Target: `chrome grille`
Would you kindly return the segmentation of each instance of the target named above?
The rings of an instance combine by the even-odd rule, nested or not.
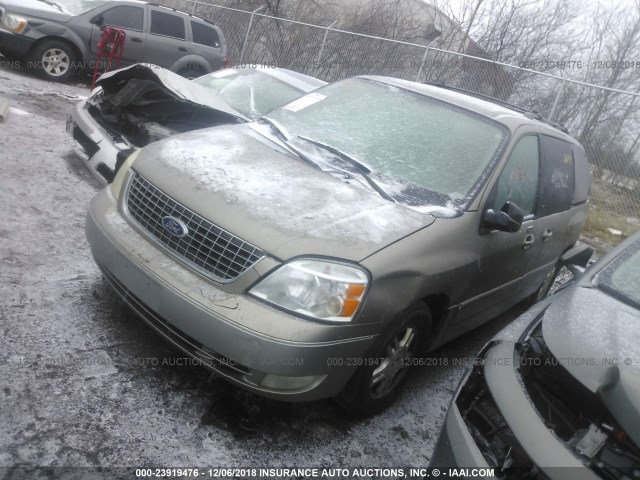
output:
[[[179,259],[212,279],[223,283],[232,281],[265,256],[264,252],[214,224],[187,208],[160,190],[139,174],[135,174],[127,190],[126,205],[130,216],[149,234]],[[162,219],[168,215],[182,221],[189,231],[183,238],[169,234],[163,226]]]

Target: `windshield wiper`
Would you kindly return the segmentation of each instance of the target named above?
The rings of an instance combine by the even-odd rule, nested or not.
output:
[[[269,119],[265,117],[261,117],[258,121],[259,123],[263,123],[269,125],[274,134],[281,140],[286,143],[289,141],[288,139],[281,129],[276,123]]]
[[[318,163],[314,161],[295,147],[290,144],[288,137],[284,134],[282,130],[276,123],[266,117],[262,117],[259,119],[259,123],[263,123],[269,125],[272,131],[276,136],[280,140],[285,144],[288,149],[301,159],[318,170],[323,170]]]
[[[355,167],[357,173],[361,175],[365,179],[372,189],[376,191],[381,197],[395,203],[395,200],[378,185],[370,176],[371,170],[369,167],[336,148],[318,141],[302,136],[298,136],[298,138],[310,143],[327,151],[344,161]]]
[[[55,2],[47,0],[39,0],[42,2],[51,6],[55,7],[63,13],[69,13],[65,11],[63,7]]]

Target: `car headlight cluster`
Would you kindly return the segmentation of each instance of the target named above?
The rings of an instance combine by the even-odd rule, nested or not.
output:
[[[103,88],[100,86],[96,86],[90,93],[90,94],[87,99],[96,101],[100,99],[99,98],[103,96],[104,92],[103,93]]]
[[[28,22],[26,18],[13,14],[7,13],[2,17],[2,21],[0,23],[0,29],[19,34],[23,33],[27,26]]]
[[[281,266],[249,291],[252,295],[267,302],[302,316],[333,322],[348,322],[353,318],[363,300],[368,282],[368,275],[360,267],[325,260],[313,259],[299,259]]]

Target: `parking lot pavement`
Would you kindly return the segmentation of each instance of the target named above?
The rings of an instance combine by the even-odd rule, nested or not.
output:
[[[495,333],[520,312],[514,311],[459,339],[432,355],[432,365],[415,368],[409,375],[406,391],[395,405],[381,415],[367,420],[349,419],[331,400],[305,404],[285,404],[254,397],[228,385],[199,367],[184,365],[184,357],[165,343],[116,300],[93,263],[84,236],[84,218],[88,202],[98,188],[64,130],[66,118],[78,98],[88,95],[87,88],[50,84],[17,72],[0,69],[0,97],[8,98],[14,107],[0,127],[0,203],[3,217],[0,232],[0,466],[123,466],[350,467],[427,466],[451,395],[464,369],[464,363]]]

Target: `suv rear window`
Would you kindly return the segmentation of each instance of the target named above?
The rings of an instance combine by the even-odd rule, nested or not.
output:
[[[193,36],[193,42],[199,44],[207,46],[216,48],[220,47],[220,40],[217,32],[215,29],[193,21],[191,21],[191,24]]]
[[[183,18],[178,16],[157,11],[151,11],[151,28],[150,32],[153,34],[166,36],[176,38],[183,40],[185,39],[185,26]]]

